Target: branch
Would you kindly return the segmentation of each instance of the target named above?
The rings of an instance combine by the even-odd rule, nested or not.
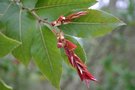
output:
[[[51,29],[51,31],[55,34],[53,35],[58,35],[56,34],[60,32],[60,30],[59,30],[55,27],[50,24],[47,20],[43,19],[36,13],[34,9],[32,9],[25,7],[24,6],[20,0],[10,0],[15,3],[17,4],[15,5],[17,5],[21,8],[19,9],[25,10],[33,15],[38,22],[46,26]]]

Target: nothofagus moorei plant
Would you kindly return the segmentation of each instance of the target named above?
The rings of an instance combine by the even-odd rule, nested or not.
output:
[[[92,38],[105,35],[113,30],[117,27],[125,25],[121,20],[110,14],[100,10],[88,9],[88,8],[96,3],[96,0],[40,0],[0,0],[0,58],[10,53],[18,60],[26,66],[29,64],[30,60],[33,60],[40,70],[56,89],[60,90],[60,80],[62,72],[62,64],[64,59],[64,61],[68,60],[69,61],[64,63],[69,63],[76,71],[81,81],[84,81],[89,88],[89,81],[94,81],[99,82],[88,70],[85,64],[86,56],[85,52],[78,38]],[[63,53],[67,58],[62,55]]]

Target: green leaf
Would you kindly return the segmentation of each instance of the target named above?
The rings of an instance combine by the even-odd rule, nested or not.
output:
[[[93,10],[91,9],[86,11],[88,11],[88,14],[86,16],[82,16],[79,18],[75,19],[69,24],[64,25],[60,26],[60,30],[61,28],[66,34],[73,35],[75,36],[84,38],[85,37],[95,37],[104,35],[110,32],[116,28],[116,27],[121,26],[126,24],[122,22],[122,21],[115,17],[110,14],[107,13],[99,10]],[[73,12],[75,13],[76,11],[71,12],[73,13]]]
[[[3,34],[0,32],[0,57],[2,57],[9,53],[10,52],[21,44],[21,43],[17,41],[7,37]]]
[[[35,6],[38,0],[21,0],[24,6],[24,7],[34,9]]]
[[[1,80],[0,81],[0,90],[12,90],[12,87],[11,87],[7,85]]]
[[[63,15],[73,9],[83,8],[87,8],[96,3],[96,0],[38,0],[37,5],[36,3],[36,7],[35,9],[41,17],[46,18],[48,18],[49,22],[50,21],[56,20],[60,15]]]
[[[3,14],[4,15],[5,12],[7,11],[11,4],[9,0],[0,0],[0,18]]]
[[[52,30],[50,30],[46,27],[41,28],[41,26],[39,26],[39,30],[36,31],[34,37],[35,35],[34,42],[32,48],[32,54],[35,61],[35,62],[40,69],[41,71],[52,84],[53,85],[58,89],[59,89],[59,85],[62,71],[62,61],[60,51],[57,47],[57,42],[56,38],[51,31]]]
[[[12,3],[8,0],[0,0],[0,18],[5,15],[5,14],[8,10],[10,7]],[[1,29],[1,25],[0,26]],[[0,23],[1,24],[1,21]]]
[[[4,15],[0,18],[0,21],[2,24],[6,24],[4,25],[5,27],[5,31],[4,31],[6,35],[7,36],[11,38],[15,39],[23,43],[17,48],[13,51],[13,54],[15,57],[26,65],[28,64],[30,59],[31,59],[31,52],[30,52],[32,41],[33,36],[33,32],[36,28],[36,22],[30,14],[24,10],[21,10],[18,6],[13,3],[12,3],[9,8]]]

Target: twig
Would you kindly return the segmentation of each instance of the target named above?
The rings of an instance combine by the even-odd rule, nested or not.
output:
[[[57,28],[51,25],[47,20],[43,19],[36,13],[34,9],[32,9],[25,7],[24,6],[20,0],[11,0],[17,4],[15,5],[17,5],[21,8],[19,9],[25,10],[33,15],[38,22],[46,26],[51,29],[51,31],[55,34],[53,35],[57,35],[58,32],[59,34],[60,30],[57,30]]]

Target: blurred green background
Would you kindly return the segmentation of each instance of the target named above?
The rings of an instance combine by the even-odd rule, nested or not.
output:
[[[86,51],[88,59],[87,63],[89,71],[99,80],[99,83],[91,82],[90,84],[90,88],[88,89],[85,85],[85,84],[81,82],[76,72],[69,67],[65,64],[63,63],[64,68],[63,70],[63,74],[61,80],[61,89],[64,90],[135,90],[135,0],[99,0],[99,2],[95,5],[90,8],[93,8],[100,9],[113,14],[114,15],[118,17],[122,20],[128,25],[118,28],[111,33],[105,36],[97,38],[87,39],[83,39],[82,42]],[[42,74],[40,73],[38,69],[32,61],[27,68],[16,60],[15,58],[10,55],[8,55],[0,59],[0,76],[7,84],[12,86],[15,90],[55,90]]]

